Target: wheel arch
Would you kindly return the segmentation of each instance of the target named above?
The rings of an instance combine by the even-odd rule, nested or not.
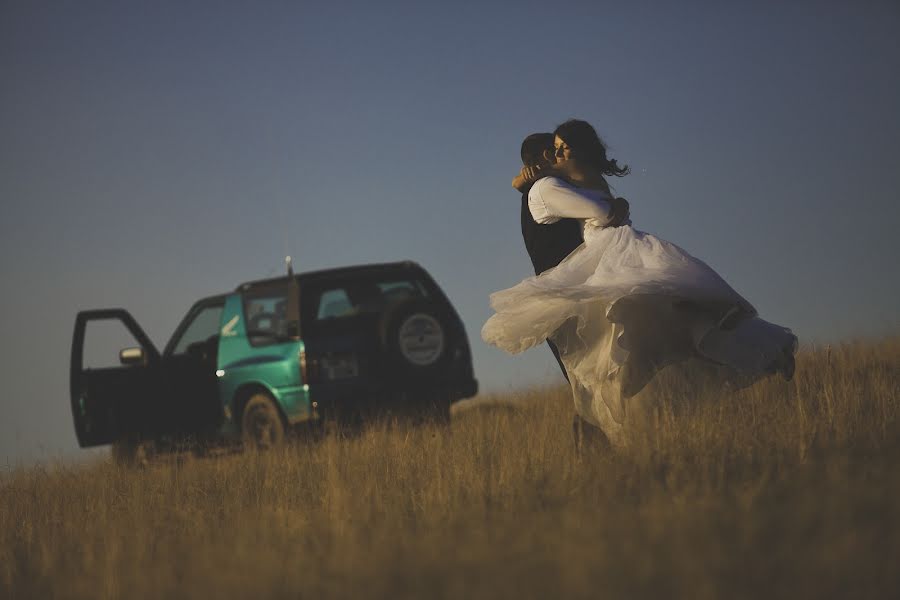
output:
[[[243,429],[243,412],[246,405],[250,398],[258,393],[263,393],[271,398],[286,430],[289,426],[289,422],[279,399],[272,389],[260,382],[254,382],[242,383],[234,393],[231,403],[233,420],[239,431]]]

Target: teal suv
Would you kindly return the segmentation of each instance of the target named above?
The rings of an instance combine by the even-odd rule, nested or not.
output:
[[[329,421],[357,423],[374,414],[422,415],[448,421],[451,402],[477,394],[468,340],[461,320],[443,291],[421,265],[408,262],[362,265],[284,276],[242,284],[233,292],[200,299],[190,309],[161,353],[126,309],[87,310],[77,313],[73,338],[70,373],[71,404],[78,441],[83,448],[111,443],[126,453],[150,441],[157,447],[186,440],[235,441],[258,448],[280,445],[290,427]],[[84,339],[90,323],[101,320],[117,320],[131,333],[139,345],[119,351],[119,365],[94,369],[84,368]]]

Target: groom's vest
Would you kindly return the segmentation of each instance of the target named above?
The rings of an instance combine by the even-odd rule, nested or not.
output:
[[[582,243],[581,223],[576,219],[564,218],[552,224],[539,224],[534,221],[528,206],[528,192],[522,194],[521,211],[521,226],[525,245],[534,267],[535,274],[539,274],[557,265]]]

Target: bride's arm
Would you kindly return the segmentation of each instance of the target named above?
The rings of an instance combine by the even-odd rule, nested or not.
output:
[[[562,163],[544,166],[524,166],[512,181],[512,186],[519,191],[523,192],[538,179],[544,177],[556,177],[566,181],[580,188],[598,189],[610,193],[610,189],[602,174],[589,166],[581,164],[577,159],[571,159]]]
[[[602,190],[608,194],[610,193],[610,189],[602,174],[588,165],[585,165],[576,159],[571,159],[560,163],[554,164],[542,172],[542,175],[548,175],[558,177],[567,181],[577,187]]]
[[[515,176],[512,181],[512,187],[523,193],[540,177],[544,176],[541,167],[532,167],[526,166],[521,169],[520,173]]]
[[[608,193],[602,190],[577,187],[568,182],[556,177],[547,177],[539,180],[531,189],[529,193],[529,206],[536,223],[550,223],[563,218],[594,219],[604,222],[608,222],[613,215],[613,199]]]
[[[539,179],[548,179],[539,186],[534,186],[529,194],[529,204],[534,220],[539,223],[550,223],[562,218],[590,219],[600,221],[606,226],[618,226],[628,222],[630,210],[629,203],[623,198],[616,198],[611,195],[608,185],[601,175],[579,164],[573,159],[560,164],[543,167],[523,167],[520,173],[512,181],[512,186],[523,193]]]
[[[608,184],[602,174],[597,170],[575,159],[571,159],[555,166],[568,182],[580,187],[605,191],[610,197],[610,210],[608,219],[603,226],[608,227],[616,227],[626,224],[630,224],[630,204],[622,197],[613,197]]]

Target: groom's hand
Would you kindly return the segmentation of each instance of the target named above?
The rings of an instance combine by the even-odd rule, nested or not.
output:
[[[612,198],[611,205],[611,213],[609,222],[607,223],[607,227],[618,227],[626,223],[630,216],[630,206],[627,200],[620,197]]]

